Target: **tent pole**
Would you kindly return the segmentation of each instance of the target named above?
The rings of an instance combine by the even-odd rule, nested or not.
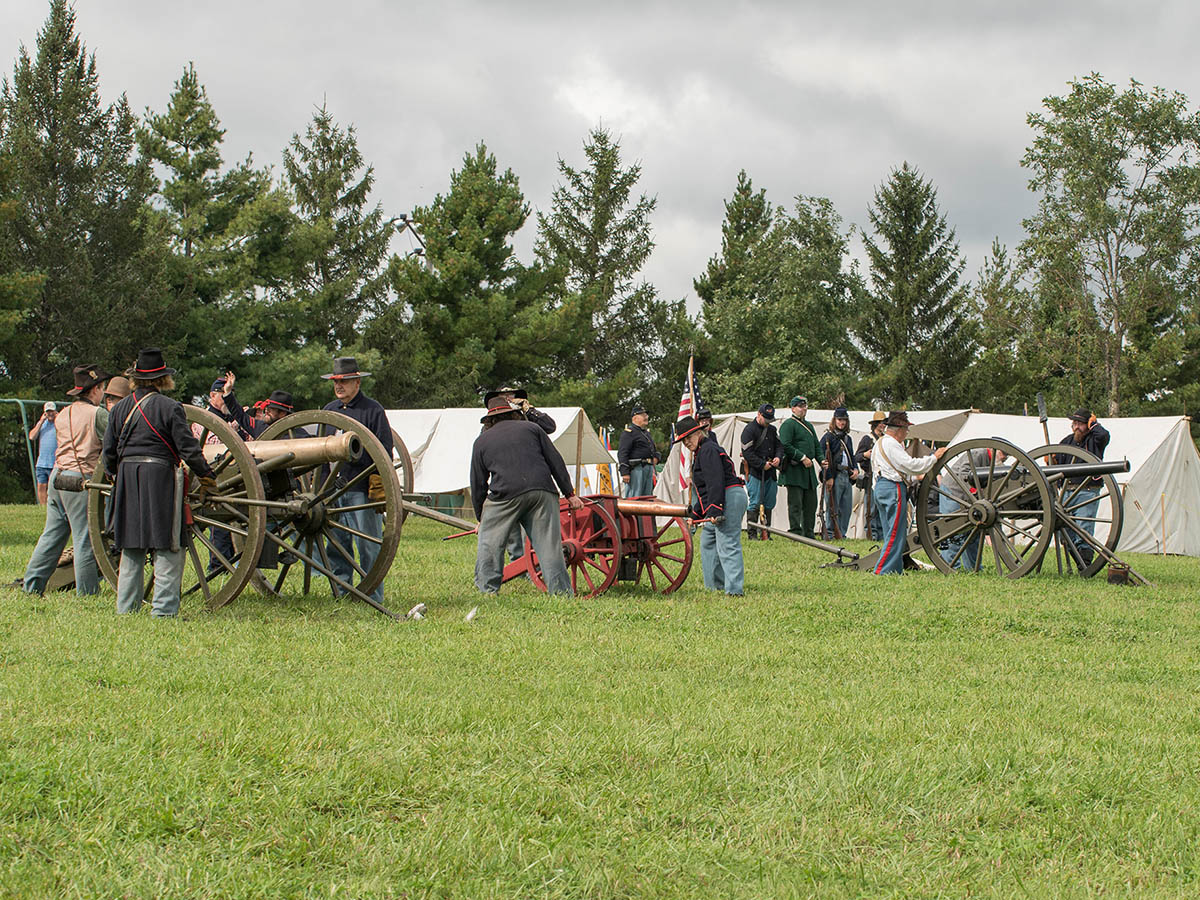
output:
[[[1165,557],[1167,550],[1166,552],[1167,535],[1165,523],[1165,492],[1160,495],[1161,522],[1162,534],[1163,538],[1162,543],[1163,550],[1162,552]]]
[[[575,481],[577,492],[581,486],[581,466],[583,435],[583,421],[584,415],[581,408],[576,420],[577,430],[577,439],[575,469]]]

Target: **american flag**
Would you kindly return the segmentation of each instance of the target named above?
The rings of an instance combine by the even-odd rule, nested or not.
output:
[[[688,371],[683,392],[681,398],[677,418],[677,422],[685,416],[694,415],[703,406],[700,391],[694,368],[694,357],[689,357]],[[690,470],[690,459],[691,455],[681,443],[679,447],[680,459],[679,486],[681,490],[686,490],[689,486],[688,474]]]

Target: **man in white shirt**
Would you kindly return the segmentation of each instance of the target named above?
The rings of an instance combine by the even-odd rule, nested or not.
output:
[[[932,468],[945,452],[945,448],[938,448],[932,455],[914,459],[903,446],[911,424],[905,411],[891,411],[885,421],[885,432],[876,445],[873,453],[874,497],[884,529],[883,550],[874,572],[878,575],[889,574],[902,574],[907,532],[906,504],[912,488],[919,479]]]

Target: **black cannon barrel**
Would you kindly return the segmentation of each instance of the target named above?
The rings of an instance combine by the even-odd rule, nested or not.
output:
[[[1131,469],[1130,462],[1126,459],[1106,461],[1092,463],[1076,463],[1040,466],[1039,471],[1047,478],[1062,476],[1071,479],[1128,473]],[[1012,467],[998,465],[991,469],[984,467],[976,467],[975,472],[976,479],[982,484],[986,482],[989,476],[1001,478],[1006,477]],[[1017,466],[1018,473],[1025,467]]]

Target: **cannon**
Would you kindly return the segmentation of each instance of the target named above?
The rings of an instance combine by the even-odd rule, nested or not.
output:
[[[187,421],[198,428],[203,451],[217,475],[217,490],[200,499],[197,481],[192,478],[186,500],[180,544],[186,552],[183,596],[200,596],[210,610],[232,602],[249,584],[263,592],[279,594],[290,575],[305,594],[310,592],[314,575],[328,580],[335,593],[351,596],[394,618],[401,618],[369,596],[389,571],[399,542],[404,513],[404,489],[412,483],[412,462],[396,432],[391,456],[373,433],[357,421],[334,411],[314,410],[293,413],[272,424],[256,441],[243,441],[229,423],[206,410],[185,405]],[[106,579],[116,585],[118,556],[106,527],[106,508],[112,487],[101,463],[89,484],[89,529],[98,564]],[[348,581],[333,573],[329,552],[347,548],[350,538],[362,538],[378,545],[378,554],[368,570],[355,561]],[[374,509],[384,515],[380,538],[365,535],[341,520],[345,513],[362,508]],[[381,474],[385,499],[358,506],[345,505],[341,499],[349,490],[365,490],[370,474]],[[366,456],[370,462],[365,470],[350,480],[339,477],[343,467]],[[231,558],[223,554],[214,541],[215,532],[228,532],[235,550]]]
[[[619,581],[637,584],[644,578],[653,591],[671,593],[680,587],[687,578],[693,560],[693,539],[687,506],[663,503],[653,499],[624,499],[613,495],[599,494],[582,497],[584,508],[572,511],[564,498],[560,503],[563,552],[575,595],[590,597],[600,594]],[[526,575],[542,590],[546,588],[532,543],[527,538],[524,555],[505,566],[502,582]]]
[[[989,548],[996,572],[1015,579],[1040,570],[1053,545],[1059,572],[1076,572],[1085,578],[1094,576],[1109,563],[1120,563],[1115,554],[1123,523],[1123,499],[1114,475],[1129,471],[1128,460],[1102,461],[1081,448],[1058,444],[1046,445],[1027,452],[998,438],[968,440],[951,446],[923,479],[915,495],[915,528],[909,532],[906,566],[918,567],[911,554],[922,550],[932,566],[947,574],[954,571],[967,546],[977,539],[980,550],[973,568],[980,572]],[[882,551],[862,556],[821,541],[802,539],[803,543],[839,555],[828,565],[874,571]],[[795,539],[794,535],[775,529],[765,530]],[[1082,553],[1076,545],[1082,542],[1092,553]],[[1095,498],[1082,494],[1083,490],[1096,490]],[[1139,574],[1129,570],[1135,580],[1146,583]],[[998,450],[1008,457],[999,463]],[[764,525],[749,523],[751,527],[765,529]],[[949,547],[948,558],[940,551]]]

